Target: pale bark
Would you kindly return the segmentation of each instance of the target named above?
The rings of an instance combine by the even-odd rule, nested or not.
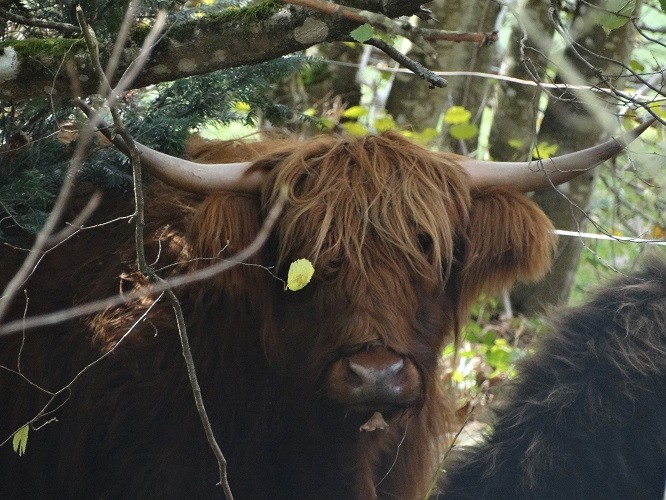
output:
[[[595,24],[589,17],[595,12],[583,7],[571,31],[578,33],[576,41],[599,57],[587,53],[582,49],[577,49],[599,72],[594,71],[567,50],[567,59],[587,81],[605,86],[597,75],[602,75],[617,86],[619,76],[623,71],[619,63],[628,61],[632,47],[633,26],[630,22],[607,35],[599,25]],[[550,99],[539,134],[539,140],[559,145],[558,155],[589,146],[597,142],[604,131],[603,125],[580,100],[576,93],[564,93],[557,99]],[[545,279],[536,284],[519,286],[513,293],[514,305],[527,314],[537,313],[549,305],[563,303],[569,297],[583,246],[582,239],[563,237],[559,242],[553,266]],[[566,197],[554,189],[534,194],[534,199],[544,210],[558,229],[585,231],[586,222],[585,212],[592,196],[596,174],[590,172],[559,188]],[[605,110],[612,112],[614,107]]]

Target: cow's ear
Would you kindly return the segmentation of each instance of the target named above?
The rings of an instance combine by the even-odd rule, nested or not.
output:
[[[192,260],[196,268],[206,267],[233,256],[245,248],[256,238],[261,226],[261,217],[260,202],[258,196],[239,193],[224,192],[206,197],[198,206],[192,217],[189,237],[192,245]],[[266,270],[252,264],[263,264],[260,252],[250,258],[215,277],[214,282],[232,296],[247,295],[252,291],[256,292],[262,288],[261,284],[269,274]]]
[[[493,187],[478,193],[473,197],[463,265],[462,294],[463,302],[471,302],[482,292],[497,292],[512,285],[516,279],[529,281],[539,279],[546,273],[550,266],[556,240],[551,222],[537,205],[526,196],[509,188],[503,187]]]

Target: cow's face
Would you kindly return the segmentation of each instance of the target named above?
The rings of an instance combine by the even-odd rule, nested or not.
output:
[[[421,406],[432,381],[446,336],[452,332],[457,311],[455,301],[447,286],[460,270],[455,254],[467,224],[470,197],[462,171],[453,165],[442,168],[441,157],[407,149],[403,141],[393,145],[388,138],[373,137],[364,142],[342,143],[337,150],[304,152],[302,157],[280,167],[273,179],[273,197],[283,184],[287,186],[287,203],[276,228],[274,246],[279,248],[279,273],[283,278],[290,262],[305,257],[314,262],[315,274],[311,283],[300,291],[276,293],[275,334],[283,357],[281,364],[304,386],[314,380],[314,388],[326,399],[350,412],[365,416],[377,411],[387,415]]]

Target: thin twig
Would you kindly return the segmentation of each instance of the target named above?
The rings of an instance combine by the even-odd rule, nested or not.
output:
[[[77,26],[67,23],[50,21],[26,17],[12,13],[0,7],[0,17],[25,26],[31,26],[41,28],[50,29],[66,33],[73,33],[77,34],[81,32],[81,29]]]
[[[486,44],[497,41],[498,37],[496,32],[488,33],[452,31],[428,29],[419,28],[408,23],[397,22],[388,17],[378,13],[365,11],[327,1],[315,0],[281,0],[285,3],[299,6],[325,13],[331,16],[339,16],[351,21],[362,23],[368,23],[374,26],[380,27],[392,34],[396,34],[411,39],[412,33],[419,36],[428,41],[474,42],[481,44]]]
[[[47,240],[47,245],[53,247],[66,240],[76,232],[80,230],[88,219],[98,207],[101,201],[102,196],[100,191],[95,191],[85,206],[76,217],[61,230]]]
[[[185,361],[188,377],[193,394],[197,410],[206,436],[218,464],[220,479],[218,485],[222,486],[225,496],[229,500],[234,500],[228,481],[227,472],[227,461],[216,440],[205,406],[187,333],[187,329],[180,302],[172,289],[167,288],[164,293],[172,306],[176,318],[177,328]],[[114,121],[115,132],[121,137],[128,149],[133,169],[133,187],[135,207],[135,245],[137,265],[139,272],[148,277],[151,283],[166,284],[147,263],[144,244],[145,210],[140,154],[119,113],[117,107],[113,106],[110,110]],[[98,48],[90,32],[81,8],[77,6],[77,13],[93,64],[100,80],[100,87],[105,94],[111,92],[110,85],[97,56]],[[127,77],[127,73],[121,78],[121,82]],[[125,18],[132,19],[132,15]]]
[[[432,87],[444,87],[447,85],[447,81],[426,68],[416,61],[411,59],[393,47],[382,40],[377,38],[371,38],[364,43],[375,47],[383,51],[390,57],[410,70],[417,75],[429,82]]]
[[[132,25],[141,4],[141,0],[131,0],[126,10],[122,24],[116,36],[116,42],[113,49],[106,66],[105,72],[106,78],[110,81],[112,81],[121,58],[122,51],[125,46],[130,34]]]

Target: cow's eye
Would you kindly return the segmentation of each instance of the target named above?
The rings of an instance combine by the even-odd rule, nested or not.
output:
[[[330,281],[334,279],[338,274],[343,261],[342,257],[336,257],[331,259],[327,262],[321,264],[321,266],[318,270],[320,271],[320,276],[323,281]]]
[[[419,247],[424,255],[429,257],[432,255],[433,247],[433,242],[432,238],[429,234],[423,233],[419,233],[417,236],[417,240]]]

